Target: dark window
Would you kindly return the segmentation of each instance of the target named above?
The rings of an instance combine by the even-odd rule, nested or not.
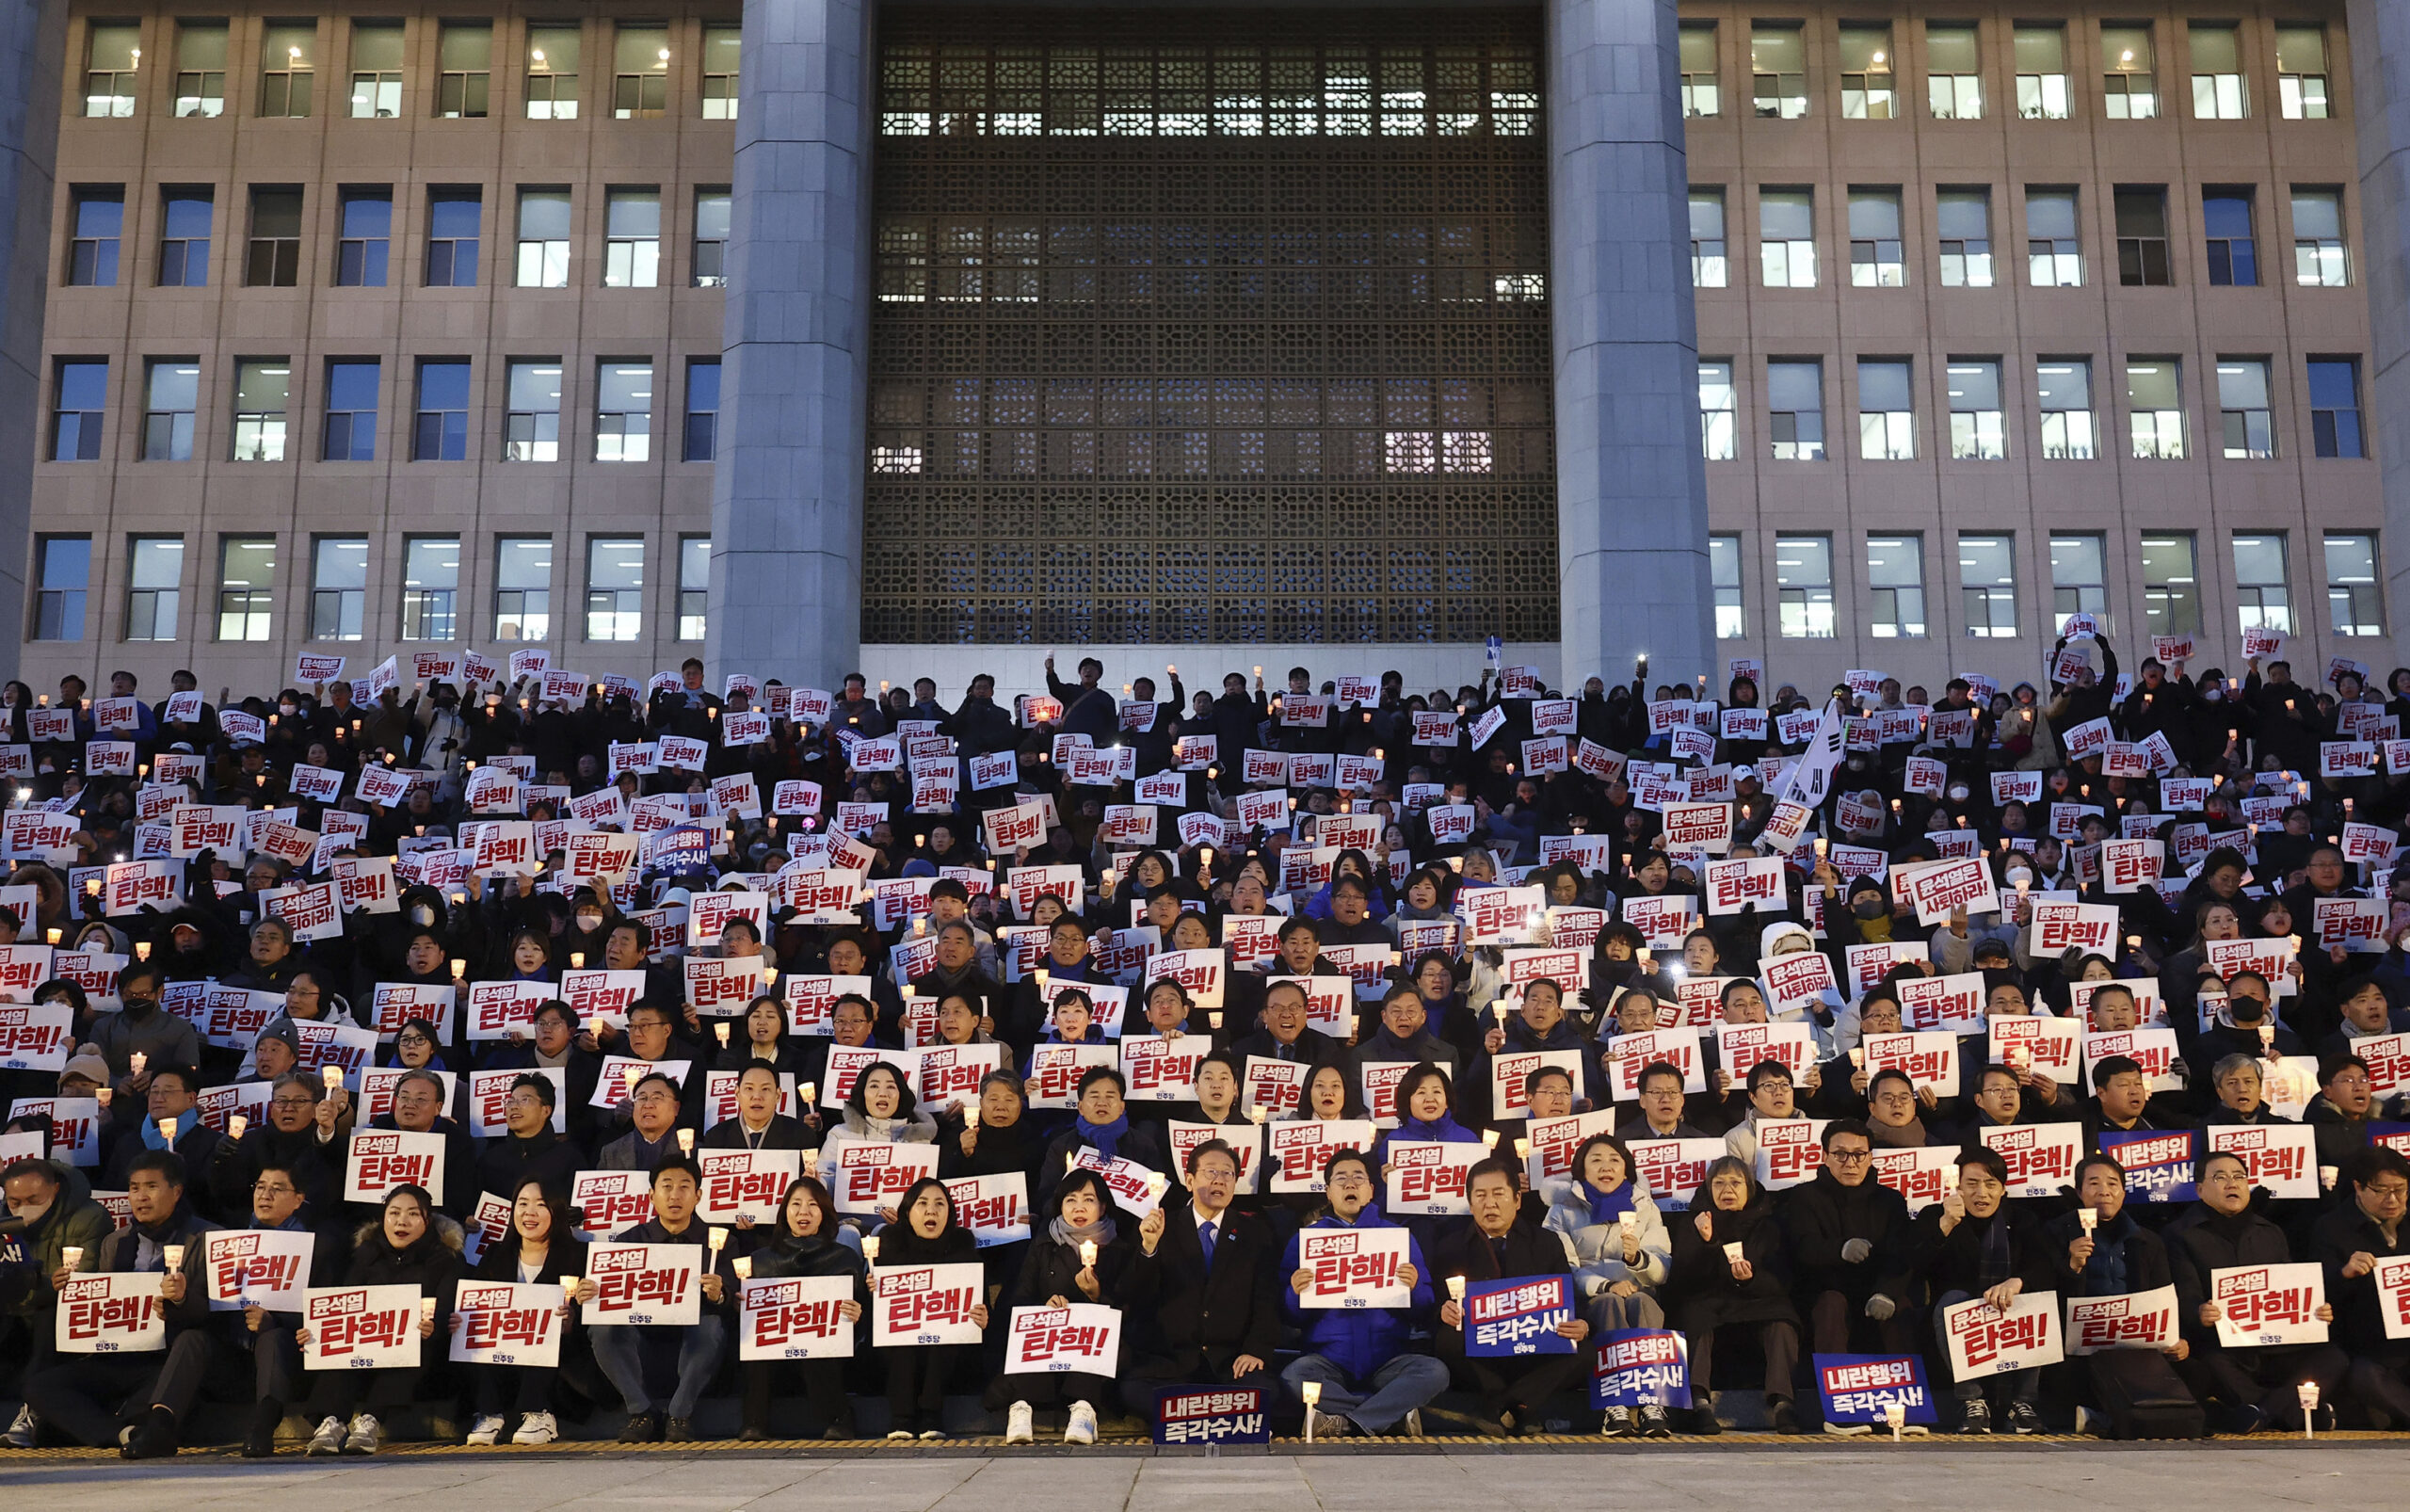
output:
[[[339,287],[383,287],[387,282],[393,203],[390,186],[370,188],[345,188],[341,199],[341,227],[335,281]]]
[[[721,362],[718,359],[692,361],[688,363],[683,459],[690,461],[709,461],[715,456],[716,417],[719,407]]]
[[[2203,211],[2209,283],[2218,286],[2255,286],[2258,284],[2253,221],[2253,195],[2248,188],[2211,188],[2204,191]]]
[[[2167,229],[2166,198],[2163,186],[2119,186],[2114,192],[2114,213],[2118,241],[2121,283],[2128,286],[2168,285],[2173,282]]]

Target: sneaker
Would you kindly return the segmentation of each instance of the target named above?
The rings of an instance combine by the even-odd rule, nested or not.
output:
[[[2246,1436],[2258,1432],[2267,1423],[2266,1415],[2257,1405],[2244,1405],[2233,1409],[2225,1430],[2229,1435]]]
[[[914,1430],[908,1425],[898,1425],[888,1432],[885,1437],[888,1441],[901,1441],[908,1442],[915,1440],[917,1436]]]
[[[2012,1402],[2007,1412],[2007,1424],[2015,1435],[2030,1435],[2048,1432],[2046,1426],[2033,1406],[2030,1403],[2021,1400]]]
[[[1030,1404],[1024,1401],[1016,1401],[1010,1405],[1004,1440],[1006,1444],[1034,1442],[1034,1414]]]
[[[558,1427],[554,1415],[549,1411],[537,1411],[524,1414],[519,1427],[510,1440],[513,1444],[536,1446],[553,1443],[558,1439]]]
[[[1065,1443],[1094,1444],[1097,1435],[1097,1419],[1094,1407],[1086,1400],[1073,1402],[1068,1413],[1062,1440]]]
[[[1329,1439],[1334,1440],[1349,1436],[1355,1428],[1352,1421],[1341,1415],[1323,1412],[1317,1409],[1309,1409],[1313,1430],[1312,1436],[1318,1440]]]
[[[1605,1407],[1600,1432],[1603,1437],[1616,1439],[1633,1437],[1635,1430],[1633,1415],[1630,1407],[1618,1405]]]
[[[1423,1437],[1423,1426],[1420,1408],[1410,1408],[1405,1416],[1402,1430],[1405,1436],[1419,1439]]]
[[[476,1446],[493,1446],[498,1442],[505,1425],[505,1419],[499,1414],[487,1413],[478,1416],[465,1440],[466,1444]]]
[[[619,1436],[619,1442],[637,1444],[660,1441],[663,1430],[661,1415],[649,1410],[631,1417]]]
[[[1647,1439],[1664,1439],[1672,1437],[1673,1429],[1663,1406],[1652,1403],[1643,1405],[1638,1410],[1638,1424],[1640,1436]]]
[[[1825,1434],[1838,1437],[1870,1437],[1873,1431],[1872,1424],[1845,1423],[1827,1418],[1824,1421],[1823,1430]]]
[[[1712,1407],[1695,1407],[1692,1414],[1691,1433],[1695,1436],[1711,1437],[1722,1435],[1724,1429]]]
[[[21,1407],[5,1436],[5,1442],[9,1448],[31,1449],[36,1446],[39,1420],[31,1407]]]
[[[943,1441],[949,1437],[946,1431],[940,1427],[931,1427],[922,1430],[918,1437],[921,1441]]]
[[[350,1456],[375,1455],[381,1446],[384,1432],[376,1415],[362,1412],[353,1416],[341,1453]]]
[[[342,1451],[345,1436],[345,1426],[343,1419],[330,1415],[321,1421],[304,1450],[305,1456],[339,1455]]]
[[[1964,1401],[1959,1434],[1971,1436],[1989,1434],[1994,1426],[1988,1402],[1979,1397]]]
[[[696,1442],[699,1437],[694,1430],[691,1419],[683,1417],[670,1417],[666,1420],[664,1430],[664,1442]]]

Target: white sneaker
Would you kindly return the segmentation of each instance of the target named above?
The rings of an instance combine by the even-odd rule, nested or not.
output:
[[[492,1446],[498,1442],[506,1422],[502,1416],[489,1413],[477,1417],[464,1442],[474,1446]]]
[[[525,1413],[517,1431],[513,1434],[511,1441],[518,1445],[543,1445],[554,1442],[558,1437],[558,1429],[554,1416],[550,1410]]]
[[[1418,1439],[1423,1437],[1423,1427],[1420,1408],[1412,1408],[1406,1414],[1404,1422],[1404,1432],[1406,1436]]]
[[[1095,1411],[1090,1404],[1083,1400],[1074,1402],[1069,1409],[1063,1438],[1065,1443],[1094,1444],[1097,1435],[1097,1420]]]
[[[1006,1444],[1034,1442],[1034,1412],[1029,1403],[1016,1400],[1010,1407],[1004,1440]]]
[[[330,1415],[321,1421],[304,1450],[305,1456],[340,1454],[343,1448],[346,1426],[341,1418]]]
[[[3,1440],[9,1448],[29,1449],[35,1447],[39,1421],[31,1407],[21,1407]]]
[[[354,1415],[342,1447],[342,1453],[345,1455],[372,1455],[378,1452],[382,1440],[382,1427],[375,1415],[363,1412]]]

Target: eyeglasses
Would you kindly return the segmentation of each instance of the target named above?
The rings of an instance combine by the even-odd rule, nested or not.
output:
[[[288,1184],[275,1183],[263,1181],[255,1183],[253,1189],[255,1193],[267,1196],[277,1196],[295,1195],[297,1190]]]
[[[1825,1159],[1831,1162],[1861,1162],[1871,1160],[1871,1150],[1833,1150],[1826,1151]]]
[[[315,1105],[313,1100],[303,1097],[279,1097],[272,1100],[271,1106],[289,1110],[309,1109]]]

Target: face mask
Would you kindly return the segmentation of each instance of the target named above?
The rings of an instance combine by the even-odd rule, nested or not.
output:
[[[434,919],[434,911],[430,907],[424,905],[414,906],[411,911],[412,923],[421,925],[430,925]]]
[[[1965,785],[1954,785],[1949,789],[1948,796],[1952,802],[1964,802],[1969,797],[1969,791]]]
[[[296,712],[296,705],[287,702],[280,704],[279,708],[281,716],[292,716]]]
[[[2201,696],[2208,701],[2220,701],[2224,696],[2224,688],[2212,685],[2201,690]]]
[[[602,918],[598,914],[587,914],[582,913],[577,916],[577,927],[583,931],[591,931],[600,927]]]
[[[1878,899],[1868,899],[1853,903],[1852,911],[1858,919],[1871,921],[1882,916],[1888,911],[1885,903]]]

